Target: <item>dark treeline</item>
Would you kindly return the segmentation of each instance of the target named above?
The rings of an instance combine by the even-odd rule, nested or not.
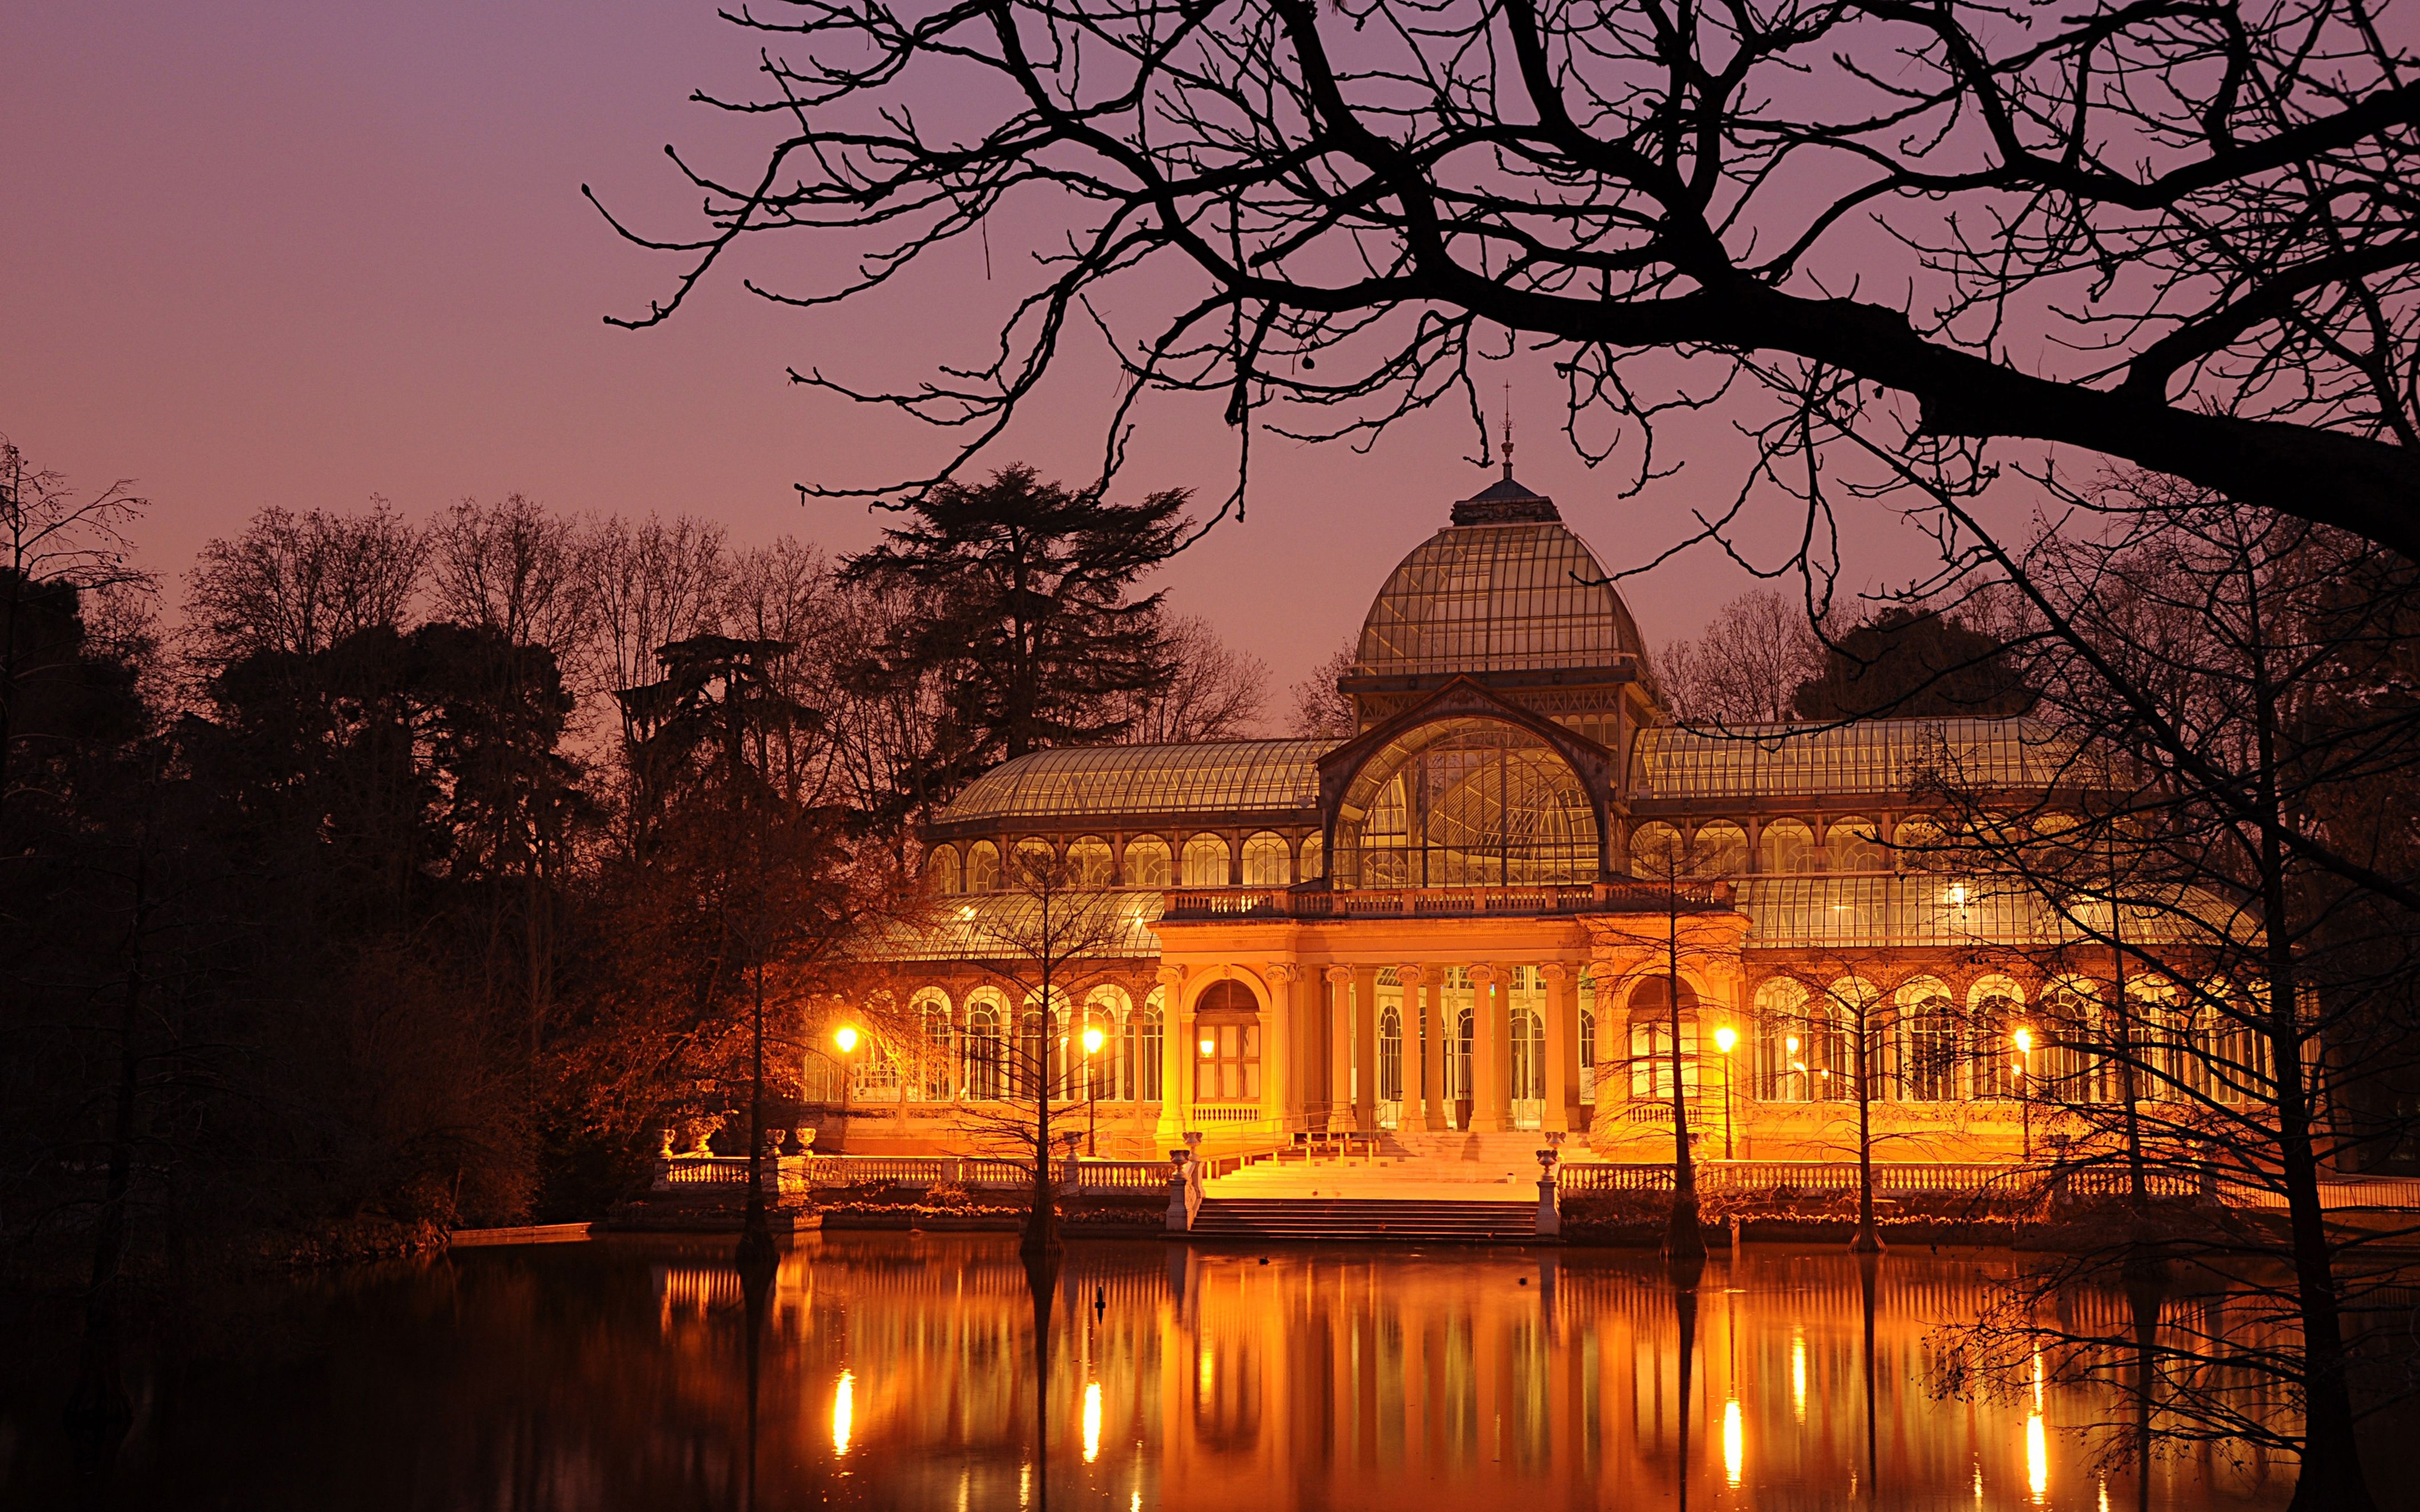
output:
[[[868,913],[913,909],[914,823],[991,764],[1044,744],[1237,734],[1256,719],[1263,672],[1138,586],[1173,549],[1185,523],[1182,492],[1123,504],[1055,487],[1022,468],[939,494],[871,551],[840,563],[796,540],[739,548],[701,518],[573,518],[516,496],[413,524],[381,503],[355,514],[267,510],[206,549],[178,594],[124,566],[142,506],[122,492],[82,493],[8,451],[5,507],[15,555],[1,564],[0,991],[0,1232],[18,1269],[82,1275],[105,1312],[119,1279],[409,1242],[442,1226],[592,1216],[643,1175],[656,1128],[746,1106],[752,1012],[792,1025],[833,989],[821,973]],[[776,1099],[796,1089],[797,1055],[771,1066]]]

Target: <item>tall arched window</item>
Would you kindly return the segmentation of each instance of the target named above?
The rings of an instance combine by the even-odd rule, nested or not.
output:
[[[1947,861],[1943,833],[1938,824],[1929,818],[1917,817],[1903,821],[1898,825],[1890,845],[1891,858],[1900,872],[1944,871]]]
[[[960,892],[962,886],[958,854],[953,846],[939,845],[934,848],[926,858],[925,874],[929,886],[934,892],[944,895],[953,895]]]
[[[1835,980],[1821,995],[1811,995],[1807,1009],[1809,1031],[1807,1047],[1815,1053],[1813,1095],[1816,1099],[1854,1101],[1857,1096],[1855,1044],[1860,1034],[1866,1041],[1872,1099],[1880,1101],[1897,1097],[1899,1082],[1885,996],[1878,986],[1854,976]]]
[[[1400,1105],[1403,1098],[1403,1041],[1401,1011],[1397,1006],[1388,1005],[1380,1009],[1377,1021],[1377,1098],[1382,1103]]]
[[[1183,858],[1182,885],[1187,887],[1224,887],[1230,885],[1233,856],[1224,838],[1205,832],[1195,836],[1187,841]]]
[[[1812,829],[1796,819],[1776,819],[1763,825],[1761,839],[1760,871],[1774,874],[1793,874],[1813,872],[1817,853]]]
[[[1260,1097],[1260,1017],[1258,997],[1245,983],[1230,979],[1212,983],[1196,1001],[1195,1088],[1197,1103],[1256,1103]]]
[[[1102,984],[1087,995],[1083,1024],[1069,1053],[1087,1068],[1088,1096],[1099,1100],[1131,1101],[1134,1097],[1130,1053],[1125,1041],[1131,1009],[1130,998],[1121,987]],[[1102,1034],[1100,1050],[1087,1053],[1083,1041],[1086,1032],[1096,1029]]]
[[[1099,888],[1111,887],[1114,877],[1113,856],[1108,843],[1097,836],[1083,836],[1069,843],[1066,856],[1070,882],[1078,887]]]
[[[1903,1032],[1902,1063],[1905,1068],[1906,1098],[1920,1102],[1954,1102],[1962,1099],[1962,1072],[1967,1039],[1961,1014],[1942,983],[1928,980],[1903,987],[1899,996],[1899,1019]]]
[[[1320,834],[1314,832],[1305,837],[1301,843],[1298,880],[1310,881],[1322,878],[1326,875],[1324,840]]]
[[[1528,1004],[1516,1004],[1510,1010],[1510,1072],[1511,1093],[1517,1127],[1535,1127],[1546,1095],[1544,1022],[1538,1009]]]
[[[2019,1075],[2026,1079],[2025,1094],[2040,1101],[2094,1103],[2100,1057],[2096,1052],[2101,1029],[2102,1008],[2098,986],[2081,978],[2065,978],[2054,982],[2041,997],[2025,1026],[2034,1041],[2029,1053],[2012,1049]]]
[[[1579,974],[1576,989],[1580,1032],[1578,1053],[1581,1069],[1580,1085],[1582,1102],[1593,1104],[1598,1101],[1597,1004],[1592,975],[1584,967]]]
[[[1047,841],[1035,837],[1028,837],[1016,841],[1013,851],[1015,864],[1004,882],[1006,886],[1020,889],[1063,887],[1069,879],[1060,871],[1057,852]]]
[[[1816,1098],[1814,1069],[1822,1055],[1810,1034],[1807,1007],[1808,993],[1801,983],[1789,979],[1773,979],[1759,987],[1755,999],[1757,1017],[1757,1056],[1753,1079],[1754,1095],[1762,1101],[1805,1102]]]
[[[1980,1100],[2002,1100],[2014,1097],[2018,1091],[2012,1033],[2024,1016],[2022,994],[2015,983],[2003,976],[1980,980],[1970,994],[1968,1063],[1972,1097]]]
[[[1669,982],[1661,975],[1641,980],[1631,991],[1628,1002],[1632,1098],[1668,1098],[1672,1091],[1672,1065],[1670,1029],[1671,998]],[[1679,981],[1679,1007],[1682,1017],[1681,1065],[1683,1090],[1694,1095],[1699,1084],[1697,1002],[1695,991],[1686,981]]]
[[[1290,849],[1284,839],[1275,833],[1264,831],[1252,835],[1245,841],[1242,857],[1244,885],[1255,887],[1283,887],[1292,883]]]
[[[1016,1096],[1028,1100],[1058,1095],[1053,1077],[1056,1036],[1051,1014],[1030,1003],[1020,1016],[1016,1047],[1012,1065]]]
[[[915,1083],[923,1100],[933,1102],[948,1101],[952,1094],[952,1070],[955,1054],[949,999],[938,987],[919,990],[913,1000],[922,1029],[919,1060],[922,1072]]]
[[[997,890],[1001,885],[1000,852],[990,841],[978,841],[969,850],[965,872],[966,890],[970,893]]]
[[[980,996],[970,1000],[967,1011],[963,1045],[962,1085],[969,1100],[997,1101],[1005,1094],[1001,1036],[1002,1006],[993,999]]]
[[[1129,839],[1124,848],[1123,882],[1131,887],[1166,887],[1171,884],[1171,852],[1166,841],[1156,836],[1146,835]]]
[[[1137,1101],[1155,1103],[1163,1101],[1164,1019],[1161,1007],[1162,994],[1156,988],[1146,1000],[1146,1005],[1134,1021],[1126,1041],[1133,1046],[1133,1081]]]

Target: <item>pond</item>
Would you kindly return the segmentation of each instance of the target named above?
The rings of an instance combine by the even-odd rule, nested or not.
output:
[[[2293,1484],[2291,1463],[2211,1445],[2157,1455],[2144,1478],[2091,1424],[2128,1417],[2121,1404],[2051,1381],[1971,1401],[1933,1394],[1943,1328],[1972,1318],[2011,1259],[2005,1253],[1892,1253],[1875,1268],[1868,1365],[1866,1289],[1850,1257],[1751,1245],[1738,1259],[1718,1252],[1694,1293],[1694,1323],[1653,1258],[1611,1252],[1321,1247],[1216,1251],[1152,1242],[1073,1243],[1060,1278],[1037,1456],[1033,1308],[1011,1237],[837,1234],[803,1240],[783,1260],[753,1335],[727,1241],[643,1239],[478,1252],[255,1290],[162,1353],[130,1363],[138,1422],[112,1463],[77,1484],[59,1441],[55,1375],[14,1367],[0,1407],[0,1504],[349,1509],[1003,1508],[1700,1508],[1987,1507],[2209,1509],[2282,1505]]]

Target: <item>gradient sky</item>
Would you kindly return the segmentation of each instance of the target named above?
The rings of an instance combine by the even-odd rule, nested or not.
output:
[[[364,5],[242,0],[135,3],[0,7],[9,86],[0,93],[0,433],[83,486],[128,477],[155,505],[144,536],[144,564],[173,576],[259,506],[352,508],[380,493],[418,517],[462,497],[523,492],[560,509],[707,515],[748,542],[789,532],[840,551],[863,547],[880,526],[860,505],[798,502],[794,482],[883,482],[932,464],[941,443],[900,421],[788,385],[784,366],[819,363],[870,381],[979,357],[991,337],[981,265],[942,266],[910,297],[813,317],[772,309],[723,280],[668,327],[634,334],[601,323],[668,289],[669,266],[616,239],[578,193],[583,182],[644,222],[677,229],[690,197],[659,153],[666,142],[743,162],[746,140],[685,98],[699,85],[744,93],[753,45],[697,0]],[[1354,631],[1388,569],[1492,475],[1466,462],[1471,435],[1443,419],[1392,435],[1373,455],[1262,439],[1249,519],[1222,526],[1166,574],[1172,600],[1270,664],[1278,695]],[[1522,472],[1617,571],[1643,563],[1735,489],[1741,447],[1724,419],[1703,416],[1659,443],[1690,466],[1635,501],[1570,453],[1543,368],[1513,362]],[[1078,363],[998,451],[1073,481],[1095,467],[1109,376]],[[1233,442],[1211,409],[1170,405],[1149,409],[1128,490],[1192,485],[1213,500],[1226,491]],[[1747,578],[1703,548],[1623,588],[1651,641],[1692,634]],[[1872,579],[1920,567],[1922,545],[1871,519],[1854,523],[1848,554]],[[814,270],[775,255],[750,270],[803,279]],[[1017,229],[1001,227],[994,255],[1019,256]]]

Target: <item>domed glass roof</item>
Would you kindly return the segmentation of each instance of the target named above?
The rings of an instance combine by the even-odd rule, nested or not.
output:
[[[1441,530],[1404,559],[1388,579],[1365,620],[1357,650],[1357,672],[1367,675],[1429,675],[1611,667],[1642,652],[1642,641],[1630,613],[1588,547],[1554,516],[1550,504],[1523,489],[1518,492],[1546,508],[1526,519],[1504,523],[1459,523]]]

